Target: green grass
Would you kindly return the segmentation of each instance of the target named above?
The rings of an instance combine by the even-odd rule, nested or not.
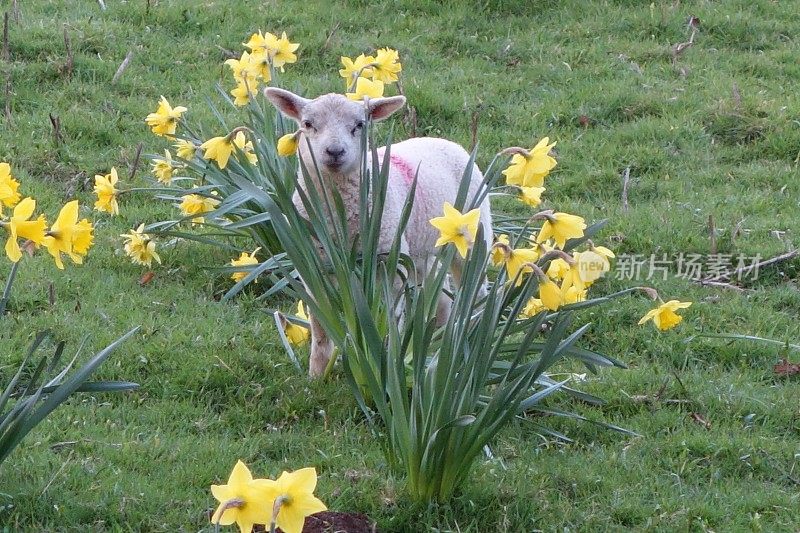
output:
[[[564,445],[539,437],[524,419],[507,428],[493,446],[495,460],[481,461],[463,492],[449,504],[427,508],[411,505],[340,377],[317,384],[296,373],[281,347],[271,319],[248,294],[227,305],[213,299],[231,284],[202,269],[231,259],[221,251],[183,242],[162,250],[163,263],[151,284],[138,286],[142,271],[120,255],[119,234],[138,224],[163,218],[171,208],[134,195],[122,199],[122,217],[112,219],[97,213],[97,243],[84,267],[57,272],[46,253],[24,262],[8,316],[0,324],[0,383],[13,371],[34,333],[48,327],[75,348],[87,333],[90,347],[99,349],[136,324],[143,333],[116,352],[100,371],[102,378],[137,380],[142,389],[129,395],[78,396],[36,429],[3,467],[0,488],[0,525],[14,531],[195,531],[208,527],[207,513],[214,503],[207,486],[223,479],[239,457],[262,476],[313,464],[321,473],[318,493],[331,509],[367,513],[386,531],[746,530],[793,531],[800,529],[797,382],[772,376],[782,350],[750,343],[686,338],[701,331],[744,333],[798,342],[798,258],[765,270],[746,293],[706,287],[674,277],[649,281],[664,297],[695,301],[680,329],[662,334],[635,324],[651,304],[635,297],[579,317],[594,322],[585,344],[627,362],[631,368],[588,376],[584,388],[609,400],[602,408],[555,401],[590,418],[620,425],[641,434],[636,439],[581,422],[545,421],[576,440]],[[559,166],[546,182],[548,205],[592,219],[611,219],[603,238],[619,254],[710,254],[708,217],[714,217],[719,253],[773,256],[799,246],[800,92],[800,19],[792,2],[738,1],[687,3],[605,2],[435,1],[351,2],[189,2],[108,0],[105,12],[95,2],[20,1],[20,23],[10,22],[10,61],[1,67],[13,81],[11,117],[0,130],[0,154],[50,217],[73,193],[89,206],[91,177],[116,165],[125,181],[139,141],[153,154],[166,147],[142,123],[161,95],[189,107],[191,121],[215,124],[205,102],[218,82],[232,88],[219,47],[235,51],[253,30],[285,31],[302,44],[299,63],[288,67],[284,85],[312,95],[342,89],[337,58],[384,46],[398,47],[403,61],[403,88],[417,115],[416,135],[439,135],[469,145],[471,114],[478,112],[481,164],[506,145],[529,145],[545,134],[558,141]],[[673,63],[671,46],[689,39],[686,22],[691,14],[702,21],[694,44]],[[64,74],[63,28],[69,33],[75,55],[71,80]],[[65,144],[54,145],[48,113],[60,116]],[[629,211],[621,207],[621,174],[630,167]],[[129,49],[134,58],[116,86],[109,83]],[[592,290],[609,293],[632,282],[608,279]],[[411,121],[395,120],[399,136],[413,135]],[[711,423],[708,429],[692,420],[696,412]],[[9,264],[0,262],[0,281]],[[56,303],[47,297],[52,282]]]

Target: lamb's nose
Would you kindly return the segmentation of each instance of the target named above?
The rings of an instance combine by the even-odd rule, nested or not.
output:
[[[327,155],[334,159],[337,159],[344,155],[345,149],[341,147],[337,146],[329,147],[325,150]]]

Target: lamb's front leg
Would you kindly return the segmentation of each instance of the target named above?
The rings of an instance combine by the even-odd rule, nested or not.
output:
[[[309,373],[310,377],[315,378],[323,376],[334,351],[334,346],[333,342],[327,335],[319,322],[312,316],[309,317],[311,332],[311,347],[309,365]]]

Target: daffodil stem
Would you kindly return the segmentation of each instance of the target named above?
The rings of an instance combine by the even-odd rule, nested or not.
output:
[[[21,261],[18,261],[13,264],[7,280],[5,286],[2,296],[0,299],[0,318],[2,318],[5,314],[7,303],[10,298],[12,287],[14,281]]]
[[[270,533],[275,533],[277,525],[277,518],[281,508],[282,504],[288,499],[284,496],[279,496],[275,501],[273,505],[272,514],[270,522]]]
[[[233,508],[239,508],[243,506],[245,502],[242,499],[235,498],[225,502],[217,511],[218,515],[216,520],[213,522],[215,527],[215,533],[219,533],[220,529],[220,522],[226,510]]]

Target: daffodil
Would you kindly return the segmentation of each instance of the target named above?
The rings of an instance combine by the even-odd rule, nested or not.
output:
[[[375,58],[372,56],[366,56],[363,53],[354,60],[348,57],[342,56],[341,58],[341,62],[344,68],[339,70],[340,76],[344,78],[348,89],[358,77],[372,77],[373,73],[369,65],[375,62]]]
[[[253,479],[251,472],[242,461],[238,461],[231,473],[226,485],[211,485],[211,491],[214,497],[220,504],[211,518],[212,524],[229,525],[235,523],[239,526],[241,533],[250,533],[255,523],[264,525],[270,522],[276,482],[271,480],[261,479]]]
[[[430,223],[440,231],[440,237],[434,245],[438,247],[448,243],[453,243],[457,249],[462,258],[466,258],[467,251],[474,243],[478,227],[480,215],[480,209],[474,209],[465,214],[463,214],[453,207],[449,202],[445,202],[443,208],[444,212],[444,216],[431,219]]]
[[[82,256],[85,256],[88,252],[89,248],[93,245],[93,232],[94,228],[92,223],[86,219],[81,219],[76,225],[73,230],[72,247],[72,253],[70,256],[73,262],[80,265],[82,262]]]
[[[226,60],[225,64],[230,67],[234,78],[238,83],[245,79],[255,79],[258,74],[258,68],[252,59],[252,55],[246,51],[244,51],[239,59],[233,58]]]
[[[0,213],[2,213],[3,206],[11,208],[15,206],[19,201],[21,197],[18,191],[20,183],[12,177],[10,164],[4,162],[0,162]]]
[[[237,147],[242,151],[243,151],[246,158],[253,165],[257,164],[257,157],[253,150],[253,145],[252,141],[248,141],[243,131],[238,131],[234,138],[233,144]]]
[[[602,247],[592,247],[590,250],[581,252],[573,252],[573,257],[576,262],[579,275],[581,280],[588,285],[592,283],[611,270],[611,266],[608,258],[615,256],[608,248]]]
[[[161,95],[159,106],[155,112],[148,115],[145,120],[148,125],[156,135],[168,137],[174,135],[176,130],[178,121],[187,108],[182,106],[177,106],[173,108],[165,98]]]
[[[190,140],[180,139],[173,145],[175,148],[177,157],[186,160],[191,160],[195,157],[197,146]]]
[[[542,300],[537,298],[530,298],[521,312],[521,316],[525,318],[529,318],[534,316],[546,309],[547,309],[542,302]]]
[[[171,154],[168,150],[164,150],[165,155],[164,159],[156,158],[152,159],[152,171],[158,181],[166,185],[171,184],[173,173],[177,167],[173,161]]]
[[[508,168],[503,171],[508,185],[514,185],[524,187],[542,187],[545,178],[556,165],[557,161],[549,155],[550,150],[556,143],[549,144],[549,138],[545,137],[535,146],[531,150],[524,154],[518,153],[514,154]]]
[[[304,468],[293,472],[284,471],[278,479],[268,489],[274,497],[278,511],[275,520],[276,525],[285,533],[301,533],[307,516],[326,510],[325,504],[313,494],[317,484],[317,476],[315,468]]]
[[[248,104],[253,97],[257,94],[258,86],[257,81],[254,79],[239,82],[235,88],[230,91],[230,93],[234,98],[234,105],[240,107]]]
[[[242,252],[239,258],[230,261],[230,266],[250,266],[258,264],[259,262],[255,255],[261,248],[256,248],[252,253]],[[231,279],[238,283],[240,281],[244,279],[250,272],[248,271],[238,271],[231,274]]]
[[[534,207],[539,206],[542,202],[541,195],[546,189],[543,187],[520,187],[520,200],[527,205]]]
[[[120,235],[125,240],[124,250],[134,263],[140,265],[151,266],[153,260],[155,260],[160,264],[161,260],[155,249],[156,245],[149,234],[144,233],[144,223],[137,227],[139,228],[133,229],[128,233]]]
[[[356,81],[355,88],[355,92],[349,92],[345,95],[350,99],[356,101],[362,101],[365,97],[374,98],[382,97],[384,92],[384,83],[379,80],[372,81],[363,77],[359,77]]]
[[[35,209],[36,203],[34,199],[30,198],[26,198],[17,203],[10,218],[6,221],[2,222],[2,226],[8,231],[9,235],[5,247],[5,251],[9,259],[13,262],[18,262],[22,256],[22,252],[16,239],[27,239],[38,245],[42,244],[45,238],[45,231],[47,224],[42,214],[34,220],[30,220]]]
[[[537,249],[531,248],[520,248],[516,249],[509,249],[504,261],[508,276],[508,281],[514,281],[517,286],[521,284],[525,274],[533,271],[530,265],[536,262],[539,258],[539,253]]]
[[[210,197],[204,196],[197,194],[188,194],[183,196],[182,200],[179,206],[181,211],[184,216],[193,216],[192,223],[203,223],[204,219],[201,214],[213,211],[220,203],[220,200]]]
[[[506,249],[510,246],[509,237],[507,234],[502,234],[497,237],[491,252],[490,257],[491,263],[495,266],[500,266],[505,261],[506,253]]]
[[[287,321],[285,323],[284,332],[289,343],[293,345],[301,345],[308,341],[310,334],[309,329],[300,325]],[[302,301],[298,301],[296,315],[297,317],[307,321],[309,318],[306,312]]]
[[[252,52],[276,50],[278,38],[274,34],[267,32],[265,35],[260,32],[252,34],[248,41],[248,42],[242,44]]]
[[[399,59],[399,55],[396,50],[388,48],[378,49],[375,59],[372,63],[372,79],[386,83],[392,83],[398,80],[398,75],[402,69]]]
[[[273,66],[276,68],[280,68],[282,73],[284,70],[284,65],[294,63],[297,61],[297,56],[294,52],[299,48],[299,44],[290,42],[285,32],[283,32],[281,38],[275,41],[272,58]]]
[[[545,215],[546,219],[537,237],[537,242],[543,242],[552,237],[557,247],[562,249],[568,239],[583,237],[587,225],[582,217],[561,212]]]
[[[670,300],[645,314],[639,321],[638,324],[641,325],[652,319],[658,330],[665,331],[674,327],[684,319],[675,312],[679,309],[685,309],[691,306],[692,302],[681,302],[677,300]]]
[[[545,276],[545,277],[539,279],[539,298],[544,306],[551,311],[556,311],[562,305],[562,296],[560,288],[555,282]]]
[[[79,203],[76,199],[67,203],[61,210],[56,220],[47,232],[42,244],[54,258],[57,268],[64,270],[64,265],[60,254],[67,254],[73,257],[73,244],[76,230],[78,226]]]
[[[252,87],[257,86],[259,77],[264,83],[268,83],[272,80],[271,59],[271,51],[264,49],[259,49],[251,54],[249,58],[249,66],[247,72],[248,74],[246,78],[242,77],[236,80],[241,83],[244,79],[248,79],[248,85]]]
[[[94,206],[96,210],[109,213],[115,215],[119,215],[119,208],[117,200],[117,196],[119,192],[115,185],[118,183],[118,177],[116,169],[112,167],[110,173],[106,175],[95,175],[94,193],[98,196]]]
[[[551,260],[546,272],[549,277],[553,279],[562,279],[570,273],[571,269],[570,264],[564,259],[559,257]]]
[[[296,153],[298,148],[298,133],[297,132],[284,135],[277,141],[277,151],[280,156],[287,157]]]

